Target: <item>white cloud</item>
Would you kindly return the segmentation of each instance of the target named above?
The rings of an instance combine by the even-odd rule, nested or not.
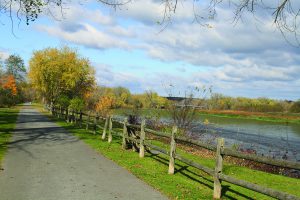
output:
[[[141,50],[151,58],[173,63],[178,62],[199,66],[199,69],[207,68],[199,73],[188,73],[188,67],[182,68],[175,67],[173,71],[168,74],[161,74],[157,72],[150,74],[145,73],[143,78],[133,74],[115,71],[106,65],[98,66],[97,70],[102,72],[98,74],[100,83],[112,86],[124,85],[136,91],[152,88],[163,91],[162,80],[171,80],[183,85],[195,85],[201,82],[211,85],[225,93],[244,92],[258,91],[256,95],[267,94],[281,96],[277,91],[286,94],[290,91],[299,92],[300,84],[300,50],[288,44],[272,22],[271,18],[259,11],[255,20],[250,14],[245,14],[240,22],[235,26],[231,23],[233,11],[224,6],[218,8],[218,17],[209,23],[213,28],[205,28],[197,23],[193,23],[194,15],[191,3],[179,4],[177,12],[173,18],[174,22],[161,31],[162,27],[155,23],[162,20],[163,6],[157,0],[133,1],[114,13],[106,12],[104,8],[90,9],[75,6],[66,11],[66,20],[54,23],[51,27],[40,26],[39,30],[44,31],[51,35],[66,41],[91,48],[103,50],[113,48],[128,50],[136,49]]]
[[[61,27],[53,27],[39,26],[38,29],[42,31],[44,31],[53,36],[55,36],[69,42],[71,42],[78,45],[82,45],[90,48],[101,49],[117,48],[126,49],[130,49],[130,48],[129,44],[125,41],[118,38],[110,35],[102,31],[98,30],[92,26],[88,24],[80,24],[81,28],[77,29],[74,29],[74,31],[68,31],[69,29],[67,30],[63,28],[65,27],[59,28]]]

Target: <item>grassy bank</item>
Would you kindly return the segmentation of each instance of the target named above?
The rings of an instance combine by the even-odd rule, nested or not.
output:
[[[176,171],[175,175],[168,175],[168,157],[163,155],[155,155],[147,153],[143,159],[139,158],[137,153],[130,150],[122,150],[121,145],[121,138],[114,136],[113,141],[110,145],[105,141],[101,141],[100,137],[101,129],[96,136],[90,132],[79,128],[60,120],[50,117],[60,125],[73,133],[94,149],[126,169],[153,187],[165,194],[171,199],[212,199],[213,187],[213,178],[198,170],[176,160]],[[224,169],[224,173],[244,180],[296,195],[300,197],[300,180],[272,174],[250,169],[245,167],[236,166],[232,164],[225,163]],[[223,182],[223,199],[273,199],[264,195],[230,184]],[[185,157],[212,168],[215,162],[214,159],[209,158],[205,158],[195,155],[190,154],[180,149],[176,151]],[[168,148],[169,146],[157,141],[152,141],[153,144]]]
[[[266,113],[254,112],[234,111],[199,111],[199,115],[206,116],[204,115],[210,116],[223,117],[230,118],[249,119],[257,120],[262,121],[266,121],[282,123],[295,123],[300,124],[300,114],[288,113]]]
[[[293,123],[300,124],[300,114],[290,113],[269,113],[255,112],[233,111],[211,110],[213,111],[207,110],[200,110],[196,113],[201,121],[205,120],[205,117],[221,117],[237,119],[248,119],[255,120],[272,122],[285,123]],[[147,109],[141,109],[140,111],[142,115],[147,116],[153,115],[153,113],[157,113],[162,117],[170,117],[168,110],[160,109],[161,110]],[[120,114],[129,113],[131,109],[115,109],[114,112],[116,114]]]
[[[1,166],[1,161],[3,158],[5,154],[7,147],[7,143],[9,140],[11,136],[11,132],[13,131],[18,114],[18,108],[0,108],[0,168]]]

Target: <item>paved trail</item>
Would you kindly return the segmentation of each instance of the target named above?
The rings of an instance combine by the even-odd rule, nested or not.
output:
[[[168,199],[159,193],[116,164],[100,155],[74,136],[48,119],[36,110],[28,106],[23,108],[20,112],[15,131],[6,156],[3,163],[4,170],[0,172],[0,200],[95,200],[118,199],[142,199],[146,200],[159,199]]]

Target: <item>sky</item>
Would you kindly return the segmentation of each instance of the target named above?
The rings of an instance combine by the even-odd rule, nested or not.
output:
[[[205,17],[207,13],[206,5],[199,3],[195,9],[189,0],[178,4],[176,12],[172,17],[171,23],[163,23],[163,6],[159,0],[138,0],[116,9],[91,0],[84,2],[72,2],[64,5],[62,10],[54,8],[40,16],[36,21],[27,26],[23,20],[20,24],[17,19],[13,18],[13,29],[11,19],[4,14],[0,14],[0,56],[4,59],[11,54],[18,54],[24,59],[27,66],[33,52],[49,47],[60,47],[67,45],[76,49],[80,55],[89,59],[96,70],[96,77],[98,84],[112,87],[121,86],[129,88],[133,93],[141,93],[147,90],[153,90],[162,95],[166,95],[166,89],[171,83],[179,91],[183,91],[187,88],[198,86],[212,86],[213,92],[236,97],[240,96],[256,98],[261,97],[295,100],[300,98],[300,48],[294,45],[293,38],[287,35],[288,43],[273,23],[271,14],[259,9],[255,16],[246,12],[238,23],[233,22],[233,10],[231,6],[221,5],[217,8],[217,14],[213,20],[195,21],[195,13]]]

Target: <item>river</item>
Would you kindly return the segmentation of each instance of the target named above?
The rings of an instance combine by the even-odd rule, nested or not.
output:
[[[250,152],[279,159],[284,159],[296,161],[300,161],[300,124],[290,123],[284,123],[272,122],[249,119],[230,118],[204,115],[200,117],[200,121],[208,120],[208,125],[204,125],[203,123],[199,123],[193,130],[192,134],[200,139],[214,142],[214,138],[219,137],[224,137],[227,145],[241,150]]]
[[[300,124],[273,122],[251,119],[231,118],[218,116],[200,115],[200,119],[195,124],[191,132],[189,133],[192,138],[215,144],[217,136],[225,138],[225,143],[226,147],[234,148],[238,150],[259,155],[271,157],[277,159],[284,159],[294,161],[300,161]],[[165,123],[170,123],[172,119],[164,117],[160,120]],[[202,123],[206,118],[209,123],[207,124]],[[123,118],[122,114],[117,117]]]

